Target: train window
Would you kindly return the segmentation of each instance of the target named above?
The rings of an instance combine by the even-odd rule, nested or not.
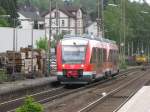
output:
[[[96,48],[93,48],[92,51],[90,63],[96,63],[96,56],[97,58],[96,53]]]
[[[115,50],[110,50],[109,55],[108,61],[111,62],[115,63],[116,64],[118,60],[118,52]]]
[[[108,61],[111,62],[115,59],[112,58],[114,57],[113,54],[114,56],[113,50],[110,50],[109,52],[109,56]]]
[[[103,62],[103,49],[100,49],[100,64],[104,63]]]
[[[63,46],[62,49],[62,62],[65,63],[75,64],[76,63],[84,63],[86,51],[86,46],[81,46],[83,45],[79,46],[81,45],[76,46],[78,45],[74,46]]]
[[[97,65],[100,65],[101,63],[101,49],[98,48],[97,51],[97,56],[98,62],[97,60]]]
[[[105,48],[104,50],[103,48],[103,61],[106,61],[106,55],[107,57],[106,53],[107,53]]]
[[[109,53],[108,61],[111,62],[112,52],[112,50],[110,50]]]
[[[98,62],[97,60],[99,66],[100,65],[102,64],[104,60],[103,61],[104,55],[104,49],[98,49],[98,55],[97,53],[98,57]]]
[[[98,66],[102,64],[106,59],[106,50],[104,49],[97,48],[93,48],[92,55],[90,63],[97,63]]]

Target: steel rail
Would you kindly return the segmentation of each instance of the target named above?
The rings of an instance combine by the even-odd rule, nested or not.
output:
[[[116,93],[122,89],[126,87],[132,83],[140,78],[146,74],[147,72],[146,73],[144,72],[143,74],[135,78],[123,85],[122,85],[115,89],[111,91],[105,95],[101,97],[100,97],[96,100],[92,102],[86,106],[76,112],[88,112],[92,109],[97,105],[103,101],[107,98],[111,96],[111,95]]]
[[[41,97],[42,93],[43,95],[46,94],[56,91],[56,95],[53,95],[49,97],[47,97],[43,99],[38,100],[37,102],[42,103],[42,104],[53,100],[59,98],[60,98],[67,95],[83,90],[90,88],[92,88],[92,87],[106,82],[110,80],[113,80],[111,79],[104,79],[106,80],[102,80],[98,82],[93,83],[89,85],[87,85],[83,87],[81,87],[77,89],[73,90],[69,90],[65,91],[62,93],[58,94],[57,91],[58,90],[64,89],[62,88],[64,87],[60,87],[55,89],[49,89],[51,90],[41,92],[36,94],[30,95],[28,96],[34,97],[38,97],[39,94]],[[27,97],[23,97],[19,98],[12,100],[1,103],[0,104],[0,108],[3,107],[5,106],[3,105],[11,105],[13,102],[15,105],[15,102],[18,102],[23,100]],[[126,74],[134,72],[136,69],[130,69],[132,70],[124,71],[122,74],[114,76],[115,77],[120,77],[126,75]],[[17,106],[15,108],[11,110],[7,110],[7,112],[14,112]],[[137,69],[139,69],[138,67]]]

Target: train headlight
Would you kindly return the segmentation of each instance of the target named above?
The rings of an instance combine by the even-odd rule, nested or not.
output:
[[[63,63],[62,67],[64,68],[65,66]]]
[[[81,67],[83,68],[84,66],[82,63]]]

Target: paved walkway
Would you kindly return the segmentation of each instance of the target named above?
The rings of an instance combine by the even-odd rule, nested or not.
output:
[[[137,92],[120,110],[116,111],[118,112],[150,112],[150,86],[146,86],[144,87]]]
[[[19,81],[12,82],[8,82],[1,84],[0,85],[0,94],[2,94],[15,91],[27,88],[32,87],[38,86],[50,83],[58,80],[57,79],[55,76],[51,76],[53,77],[46,77],[42,78],[30,79]]]

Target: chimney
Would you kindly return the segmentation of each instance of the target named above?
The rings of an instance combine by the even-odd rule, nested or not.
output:
[[[64,6],[69,6],[70,4],[70,0],[64,0]]]

